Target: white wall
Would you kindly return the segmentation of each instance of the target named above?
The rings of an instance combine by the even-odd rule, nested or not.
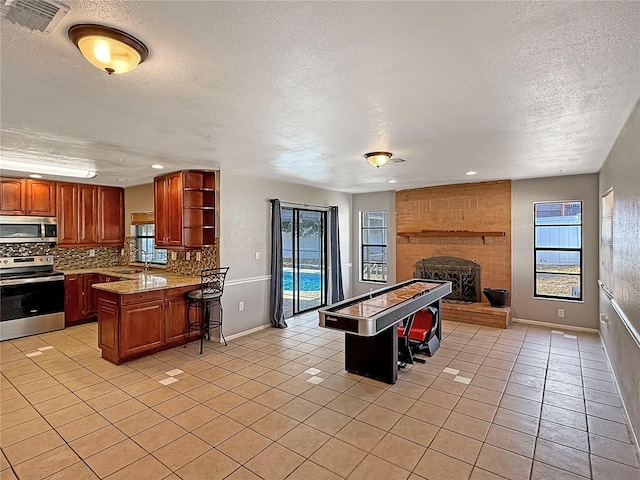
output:
[[[369,292],[370,289],[376,289],[395,284],[396,274],[396,210],[395,206],[396,194],[395,190],[383,192],[358,194],[353,194],[351,227],[352,233],[352,252],[353,266],[352,273],[353,295],[357,295]],[[383,210],[387,212],[387,236],[388,240],[387,249],[387,282],[384,284],[380,283],[360,282],[360,264],[361,260],[360,243],[360,211],[375,211]]]
[[[219,236],[219,250],[220,266],[230,266],[223,295],[225,335],[231,335],[253,329],[270,323],[269,312],[270,250],[270,199],[277,198],[284,202],[292,202],[326,206],[338,206],[342,269],[345,298],[351,295],[351,194],[225,171],[220,171]],[[239,312],[238,305],[240,301],[244,302],[244,310]],[[257,251],[260,256],[259,260],[254,259]]]
[[[599,203],[597,174],[588,174],[512,181],[512,316],[516,318],[598,329],[598,271],[599,231],[598,213]],[[583,277],[582,281],[583,301],[581,302],[534,298],[534,241],[533,208],[534,202],[559,201],[578,200],[583,201],[583,230],[582,234],[583,248]],[[565,312],[564,318],[558,318],[557,311],[561,307]]]

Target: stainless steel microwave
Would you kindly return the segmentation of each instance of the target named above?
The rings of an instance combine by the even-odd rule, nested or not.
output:
[[[35,243],[39,242],[54,243],[58,241],[57,221],[56,217],[14,216],[1,215],[0,218],[0,243]]]

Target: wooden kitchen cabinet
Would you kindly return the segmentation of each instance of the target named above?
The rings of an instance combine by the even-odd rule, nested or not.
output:
[[[105,276],[93,273],[65,275],[65,327],[95,321],[97,316],[97,290],[93,289],[92,285],[96,283],[103,283]]]
[[[175,173],[155,178],[154,183],[155,239],[156,246],[165,247],[180,247],[183,245],[182,238],[182,172]]]
[[[186,298],[186,294],[196,288],[192,286],[188,287],[176,288],[167,290],[165,304],[165,344],[177,345],[184,344],[187,331],[186,321],[189,307],[189,303]],[[199,336],[199,331],[191,330],[189,341],[196,340]],[[194,318],[197,313],[196,308],[193,311]]]
[[[186,333],[187,302],[184,295],[198,286],[197,285],[129,294],[120,294],[98,289],[98,322],[99,346],[102,350],[102,357],[116,364],[184,344]],[[198,332],[191,332],[189,341],[198,339]]]
[[[2,177],[0,180],[0,214],[9,215],[50,216],[56,216],[56,183],[50,181],[35,179],[14,178]]]
[[[124,193],[123,188],[98,186],[97,190],[98,210],[98,243],[102,245],[122,245],[124,240]]]
[[[64,303],[65,323],[65,327],[85,323],[82,313],[82,289],[83,287],[81,275],[65,275],[64,283],[65,299]]]
[[[122,305],[120,311],[120,354],[126,358],[130,358],[151,351],[156,350],[164,344],[164,316],[165,310],[164,299],[160,299],[139,303],[137,302],[130,305]]]
[[[64,247],[114,245],[124,245],[124,196],[122,188],[68,183],[58,183],[57,189],[58,207],[58,246]]]
[[[211,171],[188,170],[154,178],[154,189],[155,193],[154,202],[155,208],[156,236],[155,241],[157,246],[180,249],[199,248],[213,245],[215,241],[215,173]]]

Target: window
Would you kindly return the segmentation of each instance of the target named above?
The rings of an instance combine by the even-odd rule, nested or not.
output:
[[[582,202],[562,202],[534,203],[534,220],[535,278],[534,297],[540,297],[573,300],[582,300],[582,245],[581,241],[582,225]]]
[[[367,212],[361,212],[361,281],[376,282],[386,282],[387,278],[387,242],[386,211],[371,211]]]
[[[141,224],[136,226],[136,247],[135,260],[139,262],[145,262],[145,258],[148,254],[148,259],[149,263],[166,265],[167,261],[167,253],[166,249],[156,249],[154,240],[155,234],[155,224]]]
[[[604,286],[609,292],[613,293],[614,289],[613,260],[613,219],[614,193],[612,188],[602,196],[601,202],[602,208],[600,258],[601,262],[600,275],[600,279]]]

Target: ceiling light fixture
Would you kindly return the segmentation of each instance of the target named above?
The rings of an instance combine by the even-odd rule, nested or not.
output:
[[[148,49],[141,41],[123,31],[104,26],[92,24],[78,24],[71,27],[68,31],[68,36],[88,61],[99,69],[106,71],[109,75],[127,73],[148,58]]]
[[[468,171],[464,174],[470,176],[475,175],[478,173],[475,171]]]
[[[9,160],[2,158],[4,159],[0,159],[0,169],[20,172],[50,175],[63,176],[79,178],[92,178],[96,176],[96,171],[86,168],[80,168],[48,164],[49,165],[26,163],[28,162]]]
[[[154,169],[162,169],[165,167],[159,164],[154,164],[149,166]]]
[[[368,163],[378,168],[378,167],[386,165],[392,157],[392,153],[388,152],[373,152],[364,154],[365,159],[367,159]]]
[[[397,183],[397,180],[393,179],[389,179],[391,180],[387,180],[387,184],[388,183],[392,184]]]

